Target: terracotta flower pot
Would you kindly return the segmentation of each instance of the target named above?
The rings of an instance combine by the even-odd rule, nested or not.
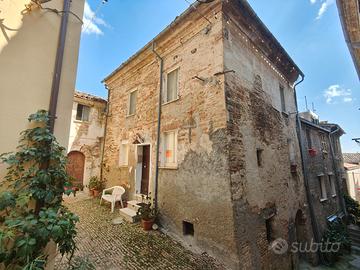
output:
[[[311,148],[309,149],[308,150],[309,154],[311,157],[315,157],[317,153],[316,149]]]
[[[100,191],[98,190],[93,190],[93,195],[94,197],[98,197],[100,193]]]
[[[149,231],[151,230],[154,223],[154,219],[147,220],[143,219],[141,219],[141,224],[143,228],[145,231]]]
[[[89,189],[89,196],[93,197],[94,195],[94,190],[93,189]]]

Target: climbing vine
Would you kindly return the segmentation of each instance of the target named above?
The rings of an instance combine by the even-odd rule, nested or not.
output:
[[[46,246],[52,241],[58,245],[58,250],[62,255],[67,254],[72,255],[76,247],[74,240],[76,233],[75,226],[79,218],[62,205],[62,197],[64,193],[68,195],[72,192],[71,188],[64,192],[64,188],[70,185],[66,171],[66,164],[65,149],[59,145],[54,136],[48,128],[49,119],[47,111],[41,110],[28,117],[32,127],[22,132],[17,152],[0,155],[0,161],[8,165],[7,174],[1,186],[6,186],[6,190],[0,193],[0,269],[2,264],[8,269],[44,269],[47,261]]]

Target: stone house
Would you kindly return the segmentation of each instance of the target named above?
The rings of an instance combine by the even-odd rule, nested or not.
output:
[[[67,172],[78,181],[73,180],[75,185],[82,185],[86,188],[89,183],[90,177],[95,176],[100,177],[100,169],[104,132],[107,101],[99,97],[76,91],[74,95],[70,132],[68,147],[68,159]]]
[[[360,201],[360,153],[343,153],[344,167],[346,172],[347,180],[347,189],[349,196],[358,201]]]
[[[315,224],[314,233],[315,238],[321,239],[328,223],[334,221],[335,219],[344,217],[346,212],[344,201],[342,194],[346,193],[346,176],[344,170],[340,141],[340,137],[345,133],[338,125],[324,122],[319,122],[318,116],[311,112],[300,113],[301,118],[302,146],[306,150],[303,156],[304,164],[306,171],[303,181],[307,181],[309,190],[309,203],[313,209],[313,220]]]
[[[109,92],[109,110],[104,147],[103,176],[108,186],[121,185],[127,188],[128,208],[120,209],[123,215],[131,218],[135,215],[134,206],[139,200],[141,194],[151,194],[159,207],[161,225],[171,234],[201,251],[205,251],[222,261],[233,269],[291,269],[297,265],[298,255],[287,252],[276,254],[270,248],[275,239],[281,238],[290,243],[307,241],[312,235],[302,176],[300,151],[296,128],[296,117],[295,82],[303,74],[276,39],[261,21],[245,0],[195,3],[163,31],[104,80]]]

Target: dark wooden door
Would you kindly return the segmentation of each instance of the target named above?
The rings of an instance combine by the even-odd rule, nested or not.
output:
[[[149,177],[150,159],[150,146],[147,145],[142,147],[143,149],[143,153],[142,170],[141,189],[141,194],[148,194],[149,181]]]
[[[85,157],[83,153],[77,151],[73,151],[68,154],[67,172],[73,179],[72,178],[73,185],[76,185],[83,184],[84,170],[85,161]]]

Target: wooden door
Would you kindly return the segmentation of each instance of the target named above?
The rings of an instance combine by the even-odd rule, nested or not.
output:
[[[68,154],[67,171],[67,173],[73,178],[72,183],[73,181],[73,185],[79,185],[83,184],[84,170],[85,161],[85,157],[83,153],[77,151],[73,151]]]
[[[150,147],[149,145],[145,145],[141,148],[143,148],[143,152],[142,169],[141,189],[141,194],[145,194],[146,195],[148,194],[149,182],[149,178],[150,160]]]

